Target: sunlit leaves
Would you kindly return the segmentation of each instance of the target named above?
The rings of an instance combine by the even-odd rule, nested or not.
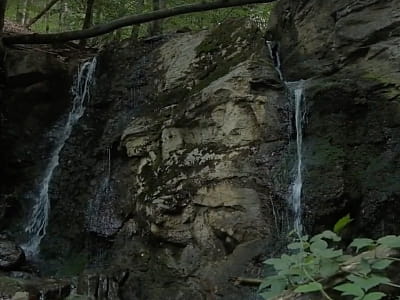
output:
[[[347,225],[353,221],[353,219],[351,219],[349,214],[347,214],[347,215],[338,220],[334,226],[333,230],[336,234],[340,234],[341,232]]]

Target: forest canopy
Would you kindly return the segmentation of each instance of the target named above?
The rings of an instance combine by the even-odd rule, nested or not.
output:
[[[160,10],[173,10],[173,8],[193,5],[197,7],[219,3],[224,8],[216,9],[212,8],[200,14],[193,14],[189,11],[177,14],[173,17],[161,21],[165,16],[160,17],[155,21],[141,26],[139,21],[133,26],[120,28],[116,30],[112,29],[108,34],[101,33],[101,37],[96,38],[92,43],[99,43],[111,40],[118,40],[126,38],[136,38],[167,32],[172,32],[182,30],[198,30],[211,27],[229,18],[247,16],[251,17],[262,26],[266,25],[272,5],[272,0],[259,1],[233,0],[207,1],[191,0],[43,0],[39,1],[29,0],[16,0],[8,2],[5,15],[7,19],[38,33],[50,34],[54,33],[76,31],[90,28],[94,26],[98,27],[123,17],[147,14]]]

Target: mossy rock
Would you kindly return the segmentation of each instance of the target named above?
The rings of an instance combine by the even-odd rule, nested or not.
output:
[[[250,20],[246,18],[228,20],[215,28],[203,41],[196,49],[197,56],[200,60],[196,71],[199,82],[194,88],[193,92],[199,91],[207,86],[212,82],[225,75],[236,65],[247,60],[253,53],[257,53],[262,47],[261,43],[265,43],[260,29]]]

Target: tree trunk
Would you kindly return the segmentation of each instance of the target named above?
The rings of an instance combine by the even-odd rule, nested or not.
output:
[[[42,11],[28,22],[27,21],[26,27],[28,27],[28,28],[34,24],[36,22],[52,8],[59,0],[53,0],[49,2]]]
[[[87,0],[85,16],[83,25],[82,29],[84,30],[90,28],[92,24],[93,14],[93,10],[94,0]],[[83,48],[86,44],[86,40],[81,40],[80,44]]]
[[[87,0],[86,10],[85,15],[84,21],[82,29],[86,29],[91,27],[90,26],[92,25],[93,14],[93,10],[94,0]]]
[[[21,0],[17,0],[16,10],[16,14],[15,17],[16,17],[15,21],[19,24],[23,23],[22,22],[22,18],[21,5]]]
[[[59,2],[58,13],[58,27],[61,32],[64,28],[64,13],[65,11],[64,2],[63,0]]]
[[[4,43],[8,45],[15,44],[39,44],[60,43],[75,40],[81,40],[109,33],[117,29],[128,26],[145,23],[161,19],[184,14],[197,12],[208,11],[223,8],[239,6],[260,3],[269,3],[277,1],[275,0],[217,0],[217,1],[193,4],[185,5],[132,16],[128,16],[117,19],[105,24],[100,24],[87,29],[81,30],[49,34],[18,34],[7,36],[3,38]]]
[[[149,27],[149,35],[153,36],[161,33],[161,20],[156,20],[152,22]],[[160,10],[160,1],[158,0],[153,0],[153,11],[155,12],[159,10]]]
[[[4,23],[6,7],[7,5],[7,0],[0,0],[0,33],[3,32]]]
[[[23,25],[24,25],[25,21],[26,14],[27,10],[28,0],[24,0],[21,8],[22,11],[21,16],[21,20],[20,24]]]
[[[26,0],[24,1],[22,17],[22,22],[21,20],[22,25],[26,25],[28,23],[29,17],[30,12],[31,0]]]
[[[47,12],[44,17],[45,19],[45,26],[46,32],[47,34],[50,30],[49,15]],[[46,1],[46,8],[47,6],[50,2],[47,0]]]
[[[133,25],[132,27],[131,36],[131,40],[132,42],[136,42],[138,39],[140,31],[140,24],[136,25]],[[142,13],[144,9],[144,0],[138,0],[136,10],[138,13]]]
[[[161,34],[163,30],[162,25],[163,21],[164,20],[160,19],[153,22],[152,23],[150,27],[150,35],[156,35]],[[166,8],[166,0],[153,0],[153,11],[162,10]]]

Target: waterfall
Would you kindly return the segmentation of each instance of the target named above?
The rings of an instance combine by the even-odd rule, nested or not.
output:
[[[272,59],[274,67],[278,75],[280,80],[284,81],[283,76],[281,69],[281,63],[279,53],[279,46],[277,43],[270,41],[266,41],[267,46],[269,50],[271,59]]]
[[[302,153],[303,147],[303,129],[305,112],[304,109],[305,105],[304,86],[304,82],[305,81],[301,80],[296,82],[287,82],[286,84],[290,97],[293,101],[295,122],[296,138],[296,162],[294,170],[294,179],[291,185],[291,192],[289,198],[289,202],[292,208],[294,216],[294,229],[301,235],[302,229],[302,210],[301,203],[303,180],[302,171],[303,165],[303,157]]]
[[[67,118],[66,123],[56,135],[56,140],[54,148],[50,155],[50,159],[34,197],[34,205],[28,223],[25,228],[25,232],[27,233],[28,239],[22,246],[27,256],[32,257],[36,256],[39,252],[40,243],[46,232],[48,223],[50,208],[50,202],[48,192],[50,183],[54,170],[58,166],[60,153],[71,134],[73,127],[83,115],[85,110],[85,106],[89,100],[90,96],[90,88],[94,83],[95,80],[94,75],[97,61],[94,57],[93,59],[82,64],[74,81],[71,91],[73,97],[72,106]]]
[[[95,233],[100,236],[108,236],[113,234],[121,227],[121,221],[117,217],[114,210],[114,203],[117,199],[117,195],[114,190],[113,183],[111,176],[111,147],[107,147],[105,155],[106,154],[105,174],[102,176],[101,180],[96,189],[94,197],[89,203],[87,214],[87,227],[88,231]]]
[[[301,200],[302,196],[303,178],[303,129],[305,118],[305,81],[303,80],[292,82],[285,82],[281,68],[281,63],[279,53],[279,44],[271,41],[266,41],[267,46],[276,71],[280,80],[282,80],[287,91],[288,98],[294,109],[294,113],[296,137],[296,162],[292,173],[294,178],[290,186],[290,190],[288,200],[290,206],[292,210],[294,220],[293,221],[294,230],[301,235],[302,231],[302,205]]]

